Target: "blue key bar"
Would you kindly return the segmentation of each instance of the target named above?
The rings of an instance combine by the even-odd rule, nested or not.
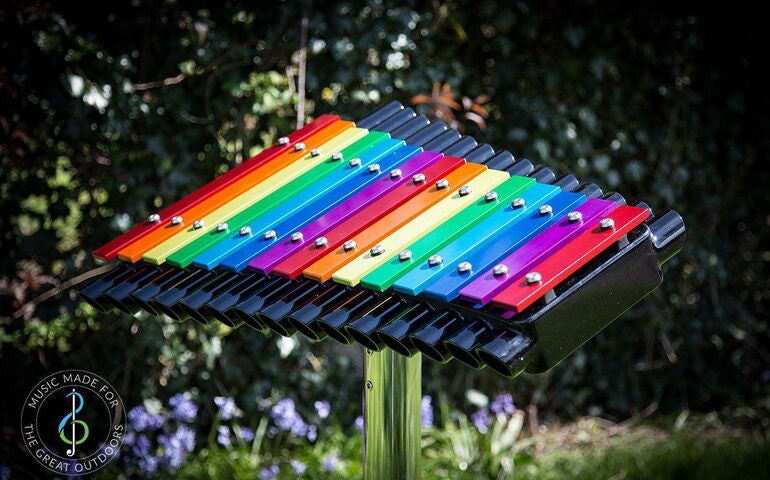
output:
[[[460,290],[478,276],[494,266],[497,262],[525,244],[535,236],[550,226],[556,223],[570,212],[586,201],[585,195],[568,192],[562,192],[546,202],[553,208],[552,214],[544,216],[535,208],[520,221],[505,230],[502,234],[489,239],[483,242],[470,252],[448,265],[443,275],[439,277],[424,290],[425,295],[432,298],[437,298],[448,301],[455,299],[458,295]],[[471,263],[473,270],[469,273],[460,273],[457,269],[457,265],[464,261]]]
[[[281,239],[292,232],[300,230],[303,225],[307,224],[347,199],[351,195],[374,183],[384,175],[389,175],[390,170],[397,167],[422,151],[420,147],[405,145],[382,157],[377,157],[377,162],[380,166],[380,174],[373,174],[368,172],[367,165],[375,163],[373,158],[366,158],[371,150],[360,156],[362,163],[359,174],[328,191],[320,198],[306,205],[302,209],[279,223],[252,225],[253,234],[249,240],[220,262],[219,266],[228,270],[239,271],[245,269],[251,259],[275,245],[277,239]],[[262,234],[269,229],[275,230],[277,234],[275,239],[265,239]]]
[[[279,223],[305,208],[312,209],[312,205],[322,201],[329,202],[336,199],[327,198],[329,193],[342,185],[346,188],[359,185],[361,181],[360,176],[369,164],[376,162],[404,146],[404,141],[396,139],[386,139],[367,150],[359,156],[361,162],[360,166],[351,166],[347,163],[347,159],[343,159],[344,166],[323,177],[290,197],[250,222],[248,226],[252,233],[243,235],[236,231],[227,238],[212,246],[196,257],[193,261],[193,265],[206,269],[212,269],[218,266],[221,261],[247,243],[256,235],[262,235],[264,231]]]

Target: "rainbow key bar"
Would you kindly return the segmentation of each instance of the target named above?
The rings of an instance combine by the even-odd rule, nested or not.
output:
[[[685,232],[681,216],[670,210],[655,214],[647,205],[627,206],[623,196],[557,173],[475,141],[394,101],[356,123],[326,114],[223,175],[93,252],[98,259],[116,262],[116,267],[80,290],[81,297],[101,310],[115,308],[133,314],[140,310],[203,322],[220,321],[232,327],[244,324],[288,336],[298,331],[316,341],[327,338],[344,343],[356,342],[374,350],[390,348],[406,356],[419,352],[440,363],[455,359],[476,369],[485,366],[506,376],[546,370],[563,359],[649,293],[662,281],[661,266],[680,250]]]

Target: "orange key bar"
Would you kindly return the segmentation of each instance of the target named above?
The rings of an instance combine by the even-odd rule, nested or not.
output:
[[[266,148],[256,155],[236,166],[169,206],[157,213],[158,221],[147,219],[94,251],[93,256],[100,260],[109,261],[115,258],[119,250],[130,244],[138,238],[162,226],[168,220],[174,216],[179,215],[194,205],[201,202],[218,191],[226,187],[259,166],[292,149],[295,143],[304,141],[313,134],[327,127],[340,118],[335,115],[321,115],[317,119],[298,130],[278,140],[279,142]]]
[[[322,130],[312,135],[305,140],[306,148],[299,150],[292,149],[276,157],[272,160],[260,166],[227,187],[217,192],[205,200],[185,211],[182,218],[182,222],[175,224],[170,219],[166,220],[162,228],[157,229],[138,239],[118,252],[119,258],[126,261],[136,262],[142,258],[145,253],[174,235],[187,229],[194,220],[205,216],[256,185],[265,179],[275,174],[288,165],[305,157],[312,149],[325,143],[342,132],[355,126],[354,122],[337,121]]]
[[[487,169],[484,165],[468,163],[459,167],[445,177],[451,187],[438,189],[435,185],[419,194],[353,237],[356,244],[355,248],[347,251],[341,247],[323,257],[305,269],[303,273],[306,277],[317,281],[326,282],[332,278],[333,273],[378,243],[383,238],[388,236],[408,222],[444,198],[449,196],[470,180]]]

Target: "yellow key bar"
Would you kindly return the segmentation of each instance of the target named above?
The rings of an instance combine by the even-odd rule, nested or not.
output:
[[[320,155],[315,156],[311,153],[299,160],[291,163],[276,173],[204,217],[197,222],[199,229],[193,225],[159,244],[144,254],[143,259],[151,263],[158,264],[164,263],[167,257],[179,249],[205,234],[210,228],[216,228],[219,223],[223,222],[244,210],[286,184],[324,162],[334,153],[342,150],[367,134],[368,130],[360,128],[350,128],[341,133],[319,147]]]
[[[386,262],[391,258],[463,209],[471,205],[488,192],[509,178],[509,174],[503,171],[491,170],[486,170],[455,191],[451,196],[440,201],[384,239],[375,248],[383,252],[376,255],[372,255],[373,249],[361,255],[334,273],[331,277],[335,282],[351,286],[357,285],[363,277]],[[470,193],[462,195],[463,189],[470,189]]]

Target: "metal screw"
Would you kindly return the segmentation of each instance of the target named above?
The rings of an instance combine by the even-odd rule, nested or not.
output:
[[[368,170],[369,173],[374,173],[379,172],[381,168],[379,164],[376,163],[374,164],[369,165]]]
[[[357,167],[361,165],[361,161],[360,158],[354,158],[349,161],[349,166],[353,167]]]
[[[553,210],[551,206],[547,204],[543,205],[541,205],[538,209],[539,214],[542,216],[548,215],[552,214]]]
[[[343,249],[346,251],[350,251],[356,248],[357,244],[354,240],[347,240],[349,241],[345,241],[343,245]]]
[[[468,185],[464,185],[466,186],[462,186],[458,191],[458,192],[461,197],[469,195],[472,191],[472,188]]]
[[[265,240],[268,240],[276,238],[277,234],[276,231],[271,229],[265,232],[264,232],[263,236]]]
[[[373,383],[370,381],[366,381],[365,386],[366,389],[368,390],[372,390],[373,388]]]
[[[246,236],[251,235],[252,231],[250,227],[249,226],[245,226],[241,228],[240,228],[239,232],[240,236]]]
[[[605,218],[600,221],[600,227],[602,230],[606,230],[614,228],[615,224],[614,220],[611,218]]]
[[[440,264],[444,261],[440,255],[433,255],[429,257],[428,261],[428,265],[432,267]]]
[[[284,146],[289,144],[290,140],[288,137],[284,136],[279,138],[278,138],[277,142],[279,143],[277,144]]]
[[[295,151],[299,151],[304,150],[306,146],[305,145],[303,142],[299,142],[294,145],[294,149]]]
[[[228,230],[228,224],[226,223],[219,223],[216,228],[217,233],[218,232],[222,232]]]
[[[328,243],[328,242],[327,238],[322,236],[315,239],[315,245],[318,249],[319,248],[326,246]]]
[[[147,220],[151,223],[159,223],[161,219],[159,214],[155,213],[150,215],[149,215]]]
[[[541,275],[537,272],[531,272],[527,274],[526,274],[525,278],[527,283],[530,284],[540,283],[542,279]]]
[[[182,216],[175,216],[173,217],[172,217],[170,222],[172,226],[173,225],[179,225],[183,223],[183,219]]]
[[[491,191],[485,194],[485,200],[486,202],[490,202],[498,200],[498,196],[497,192],[493,191]]]
[[[525,199],[521,197],[516,197],[511,203],[512,208],[516,209],[524,207],[526,203]]]
[[[377,256],[382,254],[385,252],[385,248],[381,245],[377,244],[379,245],[376,245],[370,249],[370,254],[373,256]]]
[[[400,252],[398,257],[400,262],[409,261],[412,257],[412,252],[409,250],[402,250],[404,251]]]
[[[413,183],[417,184],[418,183],[424,182],[426,178],[424,174],[420,173],[419,173],[413,176]]]
[[[203,220],[195,220],[193,223],[193,228],[195,229],[199,229],[204,227],[205,225],[205,221]]]
[[[336,152],[332,154],[331,159],[334,161],[338,161],[343,159],[343,154],[340,152]]]
[[[582,220],[582,216],[581,212],[577,211],[573,211],[568,213],[568,220],[573,223],[578,222]]]
[[[472,264],[468,262],[461,262],[457,267],[458,272],[462,274],[465,273],[470,272],[472,269]]]
[[[293,232],[290,238],[292,242],[298,242],[302,240],[303,240],[304,237],[302,233],[300,232]]]
[[[450,185],[449,184],[448,180],[444,179],[440,179],[442,180],[437,181],[435,187],[439,190],[446,188]]]
[[[320,148],[315,148],[311,150],[311,156],[314,157],[321,155],[321,151]]]
[[[502,264],[498,264],[493,267],[493,274],[494,276],[498,276],[507,275],[508,271],[508,267],[506,265]]]
[[[390,178],[394,178],[392,179],[398,178],[402,176],[402,171],[399,169],[397,168],[390,171]]]

